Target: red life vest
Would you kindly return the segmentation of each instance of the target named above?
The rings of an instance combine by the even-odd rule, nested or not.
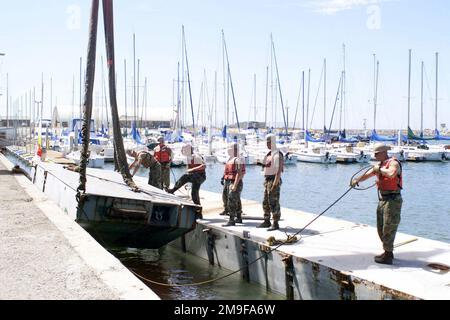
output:
[[[204,164],[203,163],[197,164],[199,163],[195,163],[195,158],[193,154],[192,158],[188,164],[188,169],[192,169],[200,166]],[[196,171],[196,172],[200,173],[205,172],[205,167],[204,169]]]
[[[237,158],[235,157],[226,163],[224,171],[224,180],[230,180],[234,181],[239,172],[238,170],[238,166],[236,163]],[[245,164],[241,163],[243,164],[240,164],[241,168],[241,172],[240,170],[241,175],[244,175],[246,173],[245,168]]]
[[[380,174],[378,178],[377,184],[380,191],[400,191],[403,187],[402,170],[401,165],[398,161],[398,160],[394,158],[390,158],[382,164],[382,168],[388,169],[392,161],[396,161],[399,163],[400,167],[400,173],[391,178],[389,177],[384,176]]]
[[[163,146],[157,146],[159,147],[159,151],[155,151],[154,156],[156,160],[160,163],[164,163],[162,164],[169,163],[170,161],[170,149],[165,145]]]

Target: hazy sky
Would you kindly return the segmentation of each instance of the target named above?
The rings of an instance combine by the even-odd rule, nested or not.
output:
[[[424,87],[425,128],[434,128],[435,52],[440,54],[439,79],[439,122],[450,124],[450,4],[447,0],[241,0],[216,1],[210,0],[131,0],[115,0],[115,15],[116,66],[118,74],[118,101],[124,105],[123,62],[127,58],[128,67],[129,105],[131,105],[132,65],[132,35],[136,32],[137,46],[137,57],[141,59],[141,79],[149,78],[149,107],[172,107],[173,81],[177,76],[177,64],[181,55],[181,25],[185,26],[194,106],[196,111],[199,105],[200,89],[206,72],[210,101],[213,95],[215,70],[219,76],[218,119],[224,119],[221,44],[221,29],[225,32],[240,121],[249,120],[253,103],[253,78],[256,73],[257,119],[264,120],[266,68],[270,61],[270,32],[274,39],[284,104],[289,107],[289,119],[292,124],[300,88],[301,71],[311,69],[310,115],[315,101],[324,58],[327,58],[327,123],[329,123],[343,64],[342,43],[346,44],[346,99],[345,126],[349,128],[363,128],[363,119],[367,119],[367,128],[373,128],[373,53],[380,60],[378,128],[405,128],[407,120],[408,49],[413,49],[412,80],[412,127],[418,129],[420,125],[420,62],[424,60],[426,75]],[[5,82],[7,71],[10,79],[10,93],[17,109],[17,100],[34,87],[39,92],[41,73],[44,72],[45,90],[44,107],[50,110],[50,77],[53,78],[53,104],[70,106],[72,102],[72,78],[76,78],[75,97],[77,106],[79,102],[79,57],[86,59],[87,38],[90,1],[38,0],[3,1],[0,13],[0,53],[7,53],[0,61],[0,116],[6,115]],[[323,94],[320,90],[312,127],[323,127]],[[100,13],[97,75],[101,75],[100,57],[105,55],[102,18]],[[278,101],[276,121],[281,122],[281,107]],[[101,78],[97,78],[96,89],[97,97],[101,89]],[[301,108],[296,125],[301,122]],[[332,126],[337,127],[337,114]],[[269,122],[273,113],[269,109]]]

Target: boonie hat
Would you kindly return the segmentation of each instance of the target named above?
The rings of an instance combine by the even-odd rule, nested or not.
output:
[[[376,153],[377,155],[377,153],[386,151],[390,150],[390,147],[382,143],[378,143],[376,144],[375,145],[373,150],[375,155]]]

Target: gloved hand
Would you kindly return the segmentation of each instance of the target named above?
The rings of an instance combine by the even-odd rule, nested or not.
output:
[[[221,179],[221,184],[223,187],[225,183],[224,178],[223,176]]]
[[[380,165],[374,165],[373,168],[373,172],[377,174],[380,172]]]
[[[354,188],[357,186],[359,186],[359,181],[357,179],[353,179],[350,184],[351,187]]]

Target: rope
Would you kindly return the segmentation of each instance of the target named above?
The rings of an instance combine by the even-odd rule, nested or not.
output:
[[[131,272],[141,279],[145,281],[159,286],[168,287],[187,287],[198,286],[207,284],[222,280],[235,274],[247,268],[251,265],[262,259],[262,258],[271,253],[279,248],[283,245],[287,244],[291,244],[296,237],[301,233],[310,225],[330,209],[343,198],[353,189],[358,190],[364,190],[362,189],[357,189],[350,186],[348,190],[345,192],[322,212],[307,224],[300,230],[294,234],[288,237],[287,241],[282,241],[273,248],[266,252],[258,258],[245,265],[239,269],[220,277],[219,277],[205,281],[187,284],[169,284],[157,282],[144,277],[138,274],[130,268]],[[358,171],[352,178],[365,169],[367,169],[366,173],[373,168],[371,166],[367,166]]]

